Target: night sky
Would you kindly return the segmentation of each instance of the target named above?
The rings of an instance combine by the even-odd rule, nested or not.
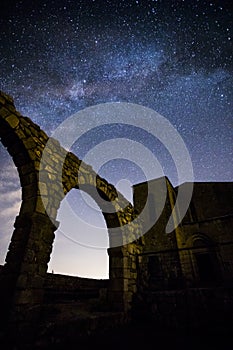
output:
[[[184,140],[192,161],[195,181],[233,181],[232,145],[233,111],[232,44],[232,8],[231,1],[142,1],[94,1],[42,1],[38,2],[2,0],[1,4],[0,19],[1,34],[0,39],[0,89],[14,97],[17,109],[38,124],[50,135],[63,120],[83,108],[106,102],[127,102],[136,103],[153,109],[169,120]],[[120,125],[99,130],[94,130],[77,141],[73,151],[81,158],[93,147],[103,140],[118,137],[125,137],[140,142],[154,153],[161,165],[165,175],[170,179],[174,186],[178,185],[176,170],[171,158],[165,148],[148,135],[133,128],[129,131]],[[0,197],[2,241],[6,242],[6,235],[11,235],[14,218],[18,211],[20,200],[20,190],[17,175],[6,152],[1,145],[0,152],[1,173],[0,178]],[[134,184],[144,180],[142,172],[134,165],[127,161],[112,161],[102,167],[100,173],[109,181],[115,184],[122,178],[126,178]]]

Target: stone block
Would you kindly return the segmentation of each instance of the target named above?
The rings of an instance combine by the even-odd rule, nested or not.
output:
[[[43,196],[47,196],[48,194],[47,184],[42,182],[39,182],[39,187],[40,195]]]
[[[23,201],[20,211],[20,214],[30,213],[34,212],[35,207],[36,197],[32,197],[34,198],[27,199]]]
[[[1,107],[0,110],[0,115],[4,118],[11,114],[11,113],[7,108],[3,107]]]
[[[34,197],[38,196],[37,195],[37,187],[34,183],[32,184],[28,184],[30,185],[23,186],[22,191],[22,198],[23,200],[28,199]]]
[[[7,123],[11,126],[10,127],[14,129],[15,128],[16,128],[19,123],[19,119],[16,115],[12,114],[7,117],[6,118]]]
[[[3,105],[5,104],[5,100],[1,95],[0,98],[0,104],[4,104]]]
[[[114,268],[119,268],[128,267],[129,261],[127,257],[113,257],[111,260],[111,267]]]
[[[42,303],[43,299],[43,289],[26,289],[24,290],[20,290],[16,292],[15,300],[16,304],[20,305],[24,304],[25,305],[30,304],[34,304]]]

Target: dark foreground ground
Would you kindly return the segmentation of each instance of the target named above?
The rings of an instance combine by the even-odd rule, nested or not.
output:
[[[145,322],[139,322],[132,324],[123,326],[96,335],[73,338],[66,337],[58,346],[55,339],[54,343],[43,349],[65,349],[69,350],[78,349],[107,349],[111,350],[132,349],[139,349],[143,350],[148,349],[177,349],[181,350],[185,349],[190,350],[210,349],[231,350],[233,349],[233,332],[231,332],[229,328],[227,329],[216,330],[207,328],[199,330],[190,329],[178,330],[159,329],[151,323]]]
[[[65,324],[58,337],[53,337],[45,342],[43,341],[35,346],[23,347],[16,344],[12,347],[8,343],[0,344],[0,350],[18,350],[25,349],[46,350],[50,349],[60,350],[64,349],[69,350],[87,350],[91,349],[112,350],[137,349],[144,350],[148,349],[175,350],[218,350],[233,350],[233,327],[230,325],[221,329],[208,329],[208,325],[203,329],[185,329],[181,330],[159,328],[154,324],[150,322],[136,322],[138,323],[129,324],[122,326],[114,327],[110,330],[101,332],[87,336],[78,336],[79,330],[75,328],[70,336]],[[75,332],[77,332],[77,336],[74,336]]]

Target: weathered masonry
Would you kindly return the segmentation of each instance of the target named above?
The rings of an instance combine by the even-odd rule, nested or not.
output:
[[[6,324],[8,319],[13,330],[19,335],[32,334],[33,326],[37,322],[44,296],[44,284],[54,238],[54,232],[59,225],[56,221],[57,211],[64,196],[73,188],[78,189],[82,183],[82,189],[92,196],[102,210],[108,228],[115,228],[114,232],[109,236],[110,247],[116,247],[115,241],[118,241],[117,247],[109,249],[110,280],[108,292],[108,300],[113,310],[127,312],[130,307],[133,294],[136,290],[136,253],[140,253],[137,244],[126,244],[129,238],[136,239],[140,234],[140,225],[133,207],[123,196],[117,194],[116,189],[105,180],[99,177],[89,165],[83,163],[73,154],[63,149],[57,141],[48,137],[41,129],[28,118],[22,116],[16,111],[12,98],[1,92],[0,97],[0,134],[1,140],[11,156],[18,170],[22,189],[22,202],[19,214],[15,221],[15,228],[7,255],[1,278],[1,296],[2,323]],[[114,210],[110,213],[105,211],[105,205],[112,205]],[[40,161],[43,154],[43,162]]]
[[[226,329],[232,337],[233,321],[233,182],[194,183],[192,198],[187,212],[179,225],[169,235],[165,231],[168,220],[173,213],[173,209],[176,201],[178,188],[174,188],[166,177],[139,184],[133,186],[133,206],[106,181],[98,176],[91,167],[66,150],[55,140],[49,137],[28,118],[21,116],[15,109],[12,98],[0,92],[0,134],[1,140],[11,156],[18,170],[22,189],[22,202],[19,214],[15,221],[15,227],[4,267],[0,267],[0,299],[1,307],[0,342],[3,333],[7,342],[11,340],[21,348],[31,348],[42,339],[49,347],[54,339],[59,340],[64,346],[71,335],[75,338],[78,332],[94,329],[101,330],[133,318],[141,320],[145,317],[153,323],[153,330],[173,327],[185,330],[214,331]],[[109,235],[109,280],[94,280],[46,273],[49,261],[56,230],[59,224],[56,220],[57,211],[63,198],[71,189],[84,190],[97,202],[107,223]],[[159,204],[162,198],[166,198],[161,213]]]

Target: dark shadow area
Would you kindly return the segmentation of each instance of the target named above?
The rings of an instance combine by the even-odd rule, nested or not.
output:
[[[104,332],[100,332],[95,335],[80,337],[71,336],[67,333],[65,339],[60,344],[56,344],[56,339],[52,340],[55,342],[41,349],[55,349],[59,350],[64,348],[72,350],[77,349],[90,349],[94,348],[105,349],[138,349],[149,348],[154,349],[158,348],[169,349],[192,350],[201,349],[205,350],[216,349],[229,350],[232,348],[233,334],[231,330],[227,329],[217,332],[213,329],[206,328],[201,330],[199,329],[187,329],[179,330],[160,328],[151,322],[133,322],[133,323],[110,330]]]

